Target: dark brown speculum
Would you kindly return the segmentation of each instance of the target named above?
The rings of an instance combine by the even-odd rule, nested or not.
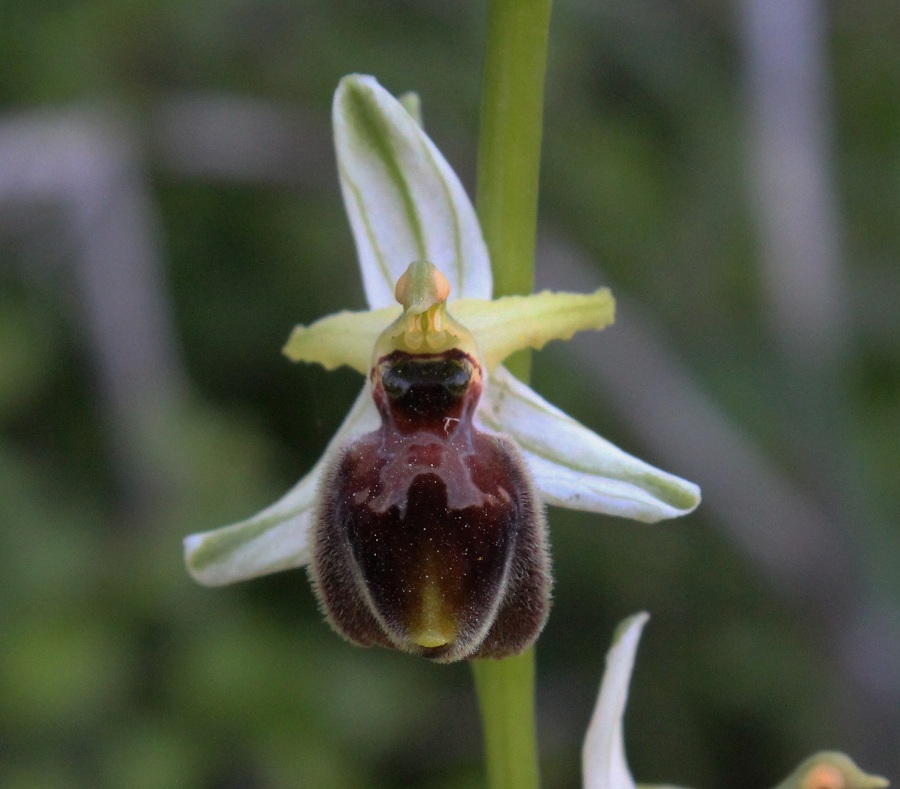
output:
[[[337,631],[355,643],[396,648],[445,662],[470,657],[501,657],[520,652],[533,642],[542,628],[549,608],[550,576],[543,514],[520,455],[508,439],[478,430],[472,421],[482,388],[482,368],[472,356],[455,348],[440,354],[412,354],[398,350],[378,360],[371,374],[372,393],[383,422],[380,429],[360,437],[344,449],[324,479],[315,540],[313,582],[323,610]]]

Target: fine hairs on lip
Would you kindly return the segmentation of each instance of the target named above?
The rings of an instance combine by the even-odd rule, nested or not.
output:
[[[483,370],[475,358],[456,348],[437,354],[412,354],[398,350],[378,360],[371,373],[372,394],[382,420],[380,428],[353,441],[340,453],[323,479],[322,500],[317,520],[311,576],[321,608],[334,629],[354,643],[394,648],[443,662],[473,657],[504,657],[521,652],[536,640],[549,613],[551,581],[544,514],[520,455],[510,440],[478,430],[472,420],[481,393]]]

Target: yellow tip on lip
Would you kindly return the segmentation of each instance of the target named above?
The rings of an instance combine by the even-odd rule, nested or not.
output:
[[[411,641],[417,645],[426,648],[435,648],[444,646],[450,643],[452,639],[447,638],[444,634],[433,630],[422,630],[410,634]]]
[[[426,648],[435,648],[445,646],[451,643],[455,637],[455,620],[445,609],[443,597],[439,588],[434,581],[428,581],[423,589],[421,599],[421,607],[416,625],[410,628],[409,638],[414,644]]]

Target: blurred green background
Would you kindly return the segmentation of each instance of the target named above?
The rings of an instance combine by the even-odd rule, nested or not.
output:
[[[101,787],[213,789],[481,787],[479,724],[468,669],[344,645],[320,619],[303,571],[215,590],[197,587],[182,570],[181,537],[246,517],[279,495],[313,464],[359,389],[357,375],[289,364],[278,352],[292,325],[364,302],[330,148],[329,98],[343,73],[373,72],[390,91],[420,91],[427,129],[472,190],[485,14],[483,3],[279,0],[37,0],[0,6],[0,786],[6,789]],[[682,521],[652,526],[554,509],[550,517],[557,583],[554,612],[538,647],[538,703],[545,786],[559,789],[579,786],[579,753],[614,624],[637,609],[653,613],[638,660],[626,725],[629,761],[638,780],[737,789],[774,785],[811,751],[846,749],[871,770],[900,778],[900,265],[900,18],[893,0],[717,3],[710,0],[557,0],[551,38],[538,274],[542,286],[589,288],[608,283],[621,300],[617,327],[535,356],[534,388],[626,449],[702,485],[706,503]]]

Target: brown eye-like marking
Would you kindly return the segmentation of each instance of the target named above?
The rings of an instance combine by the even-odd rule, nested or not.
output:
[[[482,368],[472,356],[456,348],[437,354],[413,354],[397,350],[378,360],[372,372],[372,392],[382,420],[381,427],[346,446],[323,480],[311,575],[322,608],[332,626],[348,639],[362,645],[383,645],[446,662],[471,657],[502,657],[520,652],[536,639],[548,614],[551,582],[543,512],[521,457],[508,439],[478,430],[472,421],[482,388]]]

